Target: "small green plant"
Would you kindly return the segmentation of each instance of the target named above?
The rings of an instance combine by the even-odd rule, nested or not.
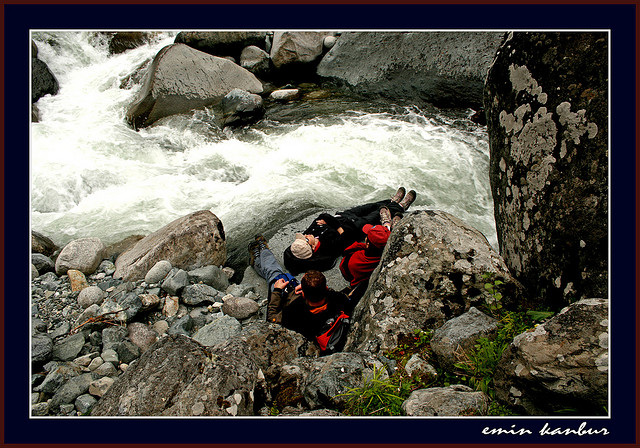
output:
[[[498,317],[501,315],[503,306],[502,303],[502,294],[498,291],[499,287],[504,284],[501,280],[494,279],[494,273],[486,273],[481,277],[486,281],[484,285],[485,290],[489,293],[490,299],[486,299],[486,306],[490,314],[494,317]]]
[[[342,394],[337,395],[347,397],[345,408],[343,412],[348,415],[364,416],[401,415],[401,405],[411,391],[410,384],[402,381],[397,382],[391,377],[383,379],[385,368],[380,369],[374,368],[372,377],[368,378],[363,374],[363,385],[360,387],[353,388]]]

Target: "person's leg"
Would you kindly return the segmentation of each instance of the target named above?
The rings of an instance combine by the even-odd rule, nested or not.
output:
[[[284,274],[284,271],[269,249],[263,249],[255,260],[254,268],[260,276],[267,280],[271,291],[273,288],[273,282],[277,276]]]

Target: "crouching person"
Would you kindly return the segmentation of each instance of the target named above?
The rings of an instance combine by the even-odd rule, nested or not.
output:
[[[343,293],[335,291],[327,287],[326,278],[322,272],[312,270],[305,273],[298,285],[294,276],[285,273],[279,265],[262,237],[256,237],[256,242],[250,245],[252,265],[258,274],[269,282],[269,295],[266,318],[268,322],[277,323],[302,335],[318,344],[323,355],[333,353],[343,349],[350,323],[349,316],[350,311],[348,299]]]

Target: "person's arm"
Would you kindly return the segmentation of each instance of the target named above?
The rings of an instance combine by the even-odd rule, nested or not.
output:
[[[322,213],[315,222],[321,225],[325,224],[334,229],[341,235],[344,231],[344,230],[337,218],[327,213]]]
[[[267,322],[276,323],[281,324],[282,320],[282,310],[284,303],[283,296],[282,298],[283,288],[289,283],[283,279],[278,279],[274,284],[274,288],[271,294],[270,299],[267,306],[267,314],[266,318]]]

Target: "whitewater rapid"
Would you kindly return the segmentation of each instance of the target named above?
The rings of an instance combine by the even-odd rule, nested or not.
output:
[[[108,245],[131,235],[151,233],[173,220],[197,210],[209,209],[221,219],[230,244],[240,244],[256,233],[274,233],[279,227],[321,210],[337,210],[390,197],[400,185],[417,191],[418,197],[411,210],[437,209],[449,212],[481,231],[493,246],[497,246],[489,179],[489,149],[486,128],[473,123],[461,112],[426,112],[415,107],[391,108],[377,112],[354,103],[351,108],[293,123],[268,120],[250,128],[220,131],[210,110],[171,118],[155,126],[135,132],[124,119],[127,106],[134,98],[140,84],[126,85],[129,75],[166,45],[172,43],[175,33],[159,33],[155,42],[119,55],[108,55],[107,42],[88,31],[33,32],[39,58],[45,61],[60,83],[59,94],[41,98],[37,103],[41,121],[31,124],[31,227],[61,245],[81,237],[99,237]]]

